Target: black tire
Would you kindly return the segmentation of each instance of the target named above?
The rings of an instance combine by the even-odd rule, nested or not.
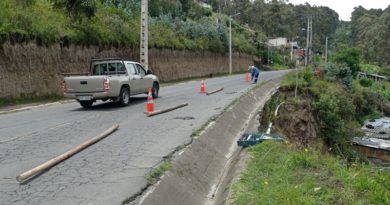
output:
[[[130,102],[130,92],[128,88],[126,87],[122,87],[120,92],[118,104],[120,105],[118,106],[127,106]]]
[[[159,85],[156,81],[154,84],[153,82],[152,93],[152,97],[155,98],[153,99],[158,98],[159,94]]]
[[[84,108],[88,108],[92,107],[93,101],[91,100],[89,101],[79,101],[80,105]]]

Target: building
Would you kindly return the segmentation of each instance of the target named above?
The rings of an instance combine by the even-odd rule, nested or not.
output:
[[[212,9],[212,6],[206,2],[209,2],[207,1],[203,1],[205,0],[201,1],[203,0],[198,0],[198,4],[203,7],[206,8]]]
[[[375,119],[366,121],[362,129],[366,135],[363,137],[357,137],[353,138],[353,144],[354,148],[366,157],[371,161],[378,164],[386,165],[390,166],[390,118],[387,117],[379,119]]]
[[[289,46],[289,41],[286,39],[288,38],[280,37],[279,38],[271,39],[268,41],[268,45],[272,46],[273,47]]]

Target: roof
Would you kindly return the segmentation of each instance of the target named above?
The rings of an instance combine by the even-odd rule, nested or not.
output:
[[[100,59],[91,59],[91,62],[100,62],[115,61],[122,61],[128,63],[139,64],[139,63],[134,61],[118,58],[102,58]]]
[[[353,142],[356,144],[369,147],[388,150],[390,151],[390,118],[388,117],[383,117],[385,118],[366,120],[362,128],[366,136],[361,138],[357,137],[353,138]]]
[[[374,138],[370,138],[364,137],[362,138],[356,137],[354,138],[353,139],[353,143],[363,146],[379,149],[382,149],[390,151],[390,141],[388,140]]]
[[[364,125],[362,128],[362,129],[365,133],[366,137],[377,138],[381,139],[385,139],[390,140],[390,118],[386,117],[378,119],[373,119],[365,121]]]

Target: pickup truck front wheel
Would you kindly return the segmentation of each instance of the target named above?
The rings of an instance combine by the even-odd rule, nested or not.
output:
[[[80,105],[84,108],[88,108],[92,107],[93,101],[91,100],[87,101],[79,101]]]
[[[119,102],[118,102],[120,106],[125,106],[129,104],[130,100],[130,92],[128,88],[124,87],[122,88],[121,89],[121,90],[119,98]]]

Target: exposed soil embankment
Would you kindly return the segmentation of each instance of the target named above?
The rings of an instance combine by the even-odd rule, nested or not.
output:
[[[271,133],[278,133],[287,137],[289,141],[299,147],[313,147],[322,143],[322,139],[320,136],[320,131],[318,122],[313,112],[310,98],[299,99],[299,101],[291,101],[294,97],[294,89],[290,87],[281,87],[271,100],[267,102],[262,114],[260,116],[260,123],[259,132],[265,132],[271,119],[273,124]],[[279,109],[276,117],[274,116],[276,107],[282,103],[283,102]]]
[[[67,47],[62,47],[58,44],[47,47],[39,46],[33,43],[19,44],[12,45],[7,43],[0,46],[0,98],[17,98],[27,96],[42,96],[56,94],[62,94],[61,87],[61,82],[63,78],[62,73],[73,73],[88,72],[89,68],[89,61],[93,58],[119,57],[127,60],[139,61],[139,48],[117,48],[111,47],[103,48],[96,46],[81,46],[71,45]],[[168,81],[177,80],[190,77],[197,77],[228,72],[228,54],[214,53],[206,51],[197,51],[162,49],[150,49],[149,54],[149,66],[154,73],[159,76],[161,81]],[[233,72],[237,72],[245,70],[247,66],[253,64],[253,56],[249,55],[237,53],[233,55]]]

